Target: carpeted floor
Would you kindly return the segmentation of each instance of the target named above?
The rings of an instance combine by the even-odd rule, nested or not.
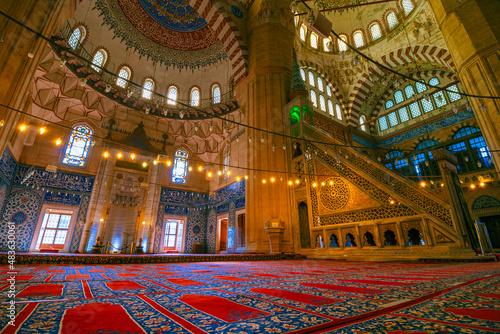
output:
[[[98,333],[339,333],[389,333],[393,334],[414,333],[489,333],[500,332],[500,263],[368,263],[306,260],[281,260],[283,261],[229,262],[78,266],[20,266],[16,275],[16,326],[8,325],[8,292],[10,288],[6,267],[0,267],[0,299],[1,304],[0,315],[1,333],[68,333],[75,334]]]

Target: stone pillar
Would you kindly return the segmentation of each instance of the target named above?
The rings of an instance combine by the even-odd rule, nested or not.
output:
[[[163,173],[164,168],[164,164],[159,163],[155,165],[153,163],[151,166],[151,171],[149,177],[149,182],[146,196],[144,200],[145,206],[144,219],[146,222],[145,231],[144,235],[147,236],[147,245],[145,248],[146,253],[153,253],[154,239],[154,235],[153,231],[156,224],[158,208],[159,203],[161,195],[161,177]]]
[[[470,94],[486,96],[500,96],[500,1],[494,0],[429,0],[434,13],[456,67],[458,76],[462,83],[466,92]],[[483,135],[490,150],[500,150],[500,100],[469,98]],[[492,156],[497,172],[500,172],[500,154],[492,151]]]
[[[236,95],[246,118],[246,123],[250,126],[283,134],[283,108],[287,102],[287,92],[290,86],[292,63],[292,49],[294,38],[293,16],[289,8],[289,1],[281,0],[257,0],[250,8],[248,14],[248,75],[236,88]],[[265,222],[274,217],[285,222],[285,230],[283,236],[283,251],[289,252],[293,251],[289,194],[287,183],[286,174],[251,172],[246,183],[246,252],[268,253],[269,249],[268,238],[264,230]],[[283,137],[270,135],[256,130],[247,129],[247,135],[253,139],[246,142],[248,167],[252,169],[288,171],[286,152],[283,148]],[[274,183],[270,180],[274,176]]]
[[[447,196],[448,196],[452,218],[457,234],[460,239],[460,247],[471,247],[474,249],[479,249],[479,245],[472,219],[469,212],[458,176],[457,171],[457,157],[445,149],[433,150],[432,155],[439,166]]]
[[[0,16],[0,24],[3,41],[0,48],[0,103],[18,110],[23,110],[30,97],[29,90],[32,84],[32,79],[47,43],[33,33],[3,16]],[[25,0],[21,1],[11,0],[1,0],[0,5],[0,10],[10,16],[28,26],[44,36],[49,37],[62,27],[65,22],[74,15],[74,7],[75,1],[63,0]],[[0,105],[0,120],[3,120],[3,125],[0,129],[0,152],[3,152],[10,137],[17,128],[17,123],[22,119],[22,115]],[[33,50],[33,58],[28,57],[29,52]]]

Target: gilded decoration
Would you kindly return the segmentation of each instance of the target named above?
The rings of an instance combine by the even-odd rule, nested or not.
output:
[[[349,188],[347,184],[340,178],[336,177],[332,177],[325,180],[325,186],[321,186],[320,191],[320,199],[322,204],[327,208],[331,210],[339,210],[343,208],[347,203],[349,199]]]
[[[358,241],[356,236],[356,232],[354,227],[349,227],[351,228],[343,228],[342,230],[342,234],[344,247],[358,247]]]
[[[379,225],[379,227],[380,239],[382,243],[382,245],[387,246],[394,246],[399,245],[397,230],[397,227],[395,223],[389,223],[391,224],[387,224]],[[392,240],[392,244],[391,245],[391,240],[388,240],[388,239],[385,232],[392,231],[392,235],[394,236],[394,240]]]
[[[133,48],[142,56],[146,57],[154,62],[160,62],[168,66],[193,69],[214,64],[227,57],[223,44],[217,37],[215,33],[195,11],[182,0],[178,2],[155,0],[132,1],[120,0],[97,0],[94,8],[98,10],[103,18],[103,24],[107,25],[114,31],[115,37],[122,39],[128,48]]]
[[[376,246],[376,240],[375,236],[374,227],[373,225],[363,225],[365,226],[360,226],[360,234],[362,241],[362,245],[363,247],[370,246]],[[371,236],[366,234],[369,233],[371,234]]]

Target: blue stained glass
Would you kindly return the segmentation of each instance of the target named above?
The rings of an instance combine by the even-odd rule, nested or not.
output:
[[[390,151],[388,154],[388,159],[390,159],[395,158],[399,156],[403,156],[403,153],[400,151]]]
[[[401,122],[405,122],[409,120],[409,116],[406,107],[399,109],[398,111],[400,118]]]
[[[466,151],[467,149],[464,142],[459,142],[461,143],[454,144],[449,146],[448,149],[449,151],[454,152]]]
[[[421,141],[418,145],[417,144],[416,150],[421,150],[434,146],[435,146],[439,143],[437,141],[429,139]]]
[[[440,81],[435,77],[434,77],[430,79],[429,82],[430,85],[435,86],[439,85]]]
[[[482,161],[483,165],[486,167],[491,167],[492,165],[491,160],[491,156],[488,148],[484,140],[483,136],[481,136],[469,140],[469,142],[471,146],[471,148],[476,149],[479,156]]]
[[[457,131],[453,137],[453,139],[456,139],[465,136],[475,133],[480,132],[480,129],[475,127],[473,127],[467,126],[469,127],[464,127]]]
[[[71,133],[62,162],[62,163],[75,166],[83,167],[85,164],[89,149],[91,145],[93,132],[91,128],[85,125],[76,125],[73,129]]]
[[[172,173],[172,182],[176,183],[185,184],[186,184],[188,165],[187,159],[189,155],[188,154],[185,150],[177,150],[175,153],[174,163]]]
[[[385,106],[386,109],[389,109],[394,106],[394,102],[391,100],[387,100]]]
[[[407,98],[411,98],[412,96],[416,95],[414,89],[412,85],[409,85],[405,87],[405,93],[407,97]]]
[[[421,163],[425,162],[426,160],[425,154],[424,153],[420,153],[415,156],[416,158],[416,160],[413,160],[414,168],[417,174],[421,176],[422,175],[422,171],[419,165]]]
[[[461,95],[459,94],[458,93],[458,90],[457,85],[452,85],[454,86],[451,86],[447,89],[456,92],[457,92],[457,93],[453,93],[448,92],[448,96],[449,96],[451,102],[454,102],[460,99],[461,99]]]
[[[381,117],[379,120],[379,126],[381,131],[383,131],[387,129],[388,128],[387,119],[385,117]]]
[[[427,86],[423,84],[424,80],[422,79],[423,80],[418,80],[420,81],[416,83],[417,92],[420,93],[421,93],[427,90]]]
[[[404,101],[404,99],[402,91],[397,91],[394,93],[394,97],[396,104],[400,103]]]

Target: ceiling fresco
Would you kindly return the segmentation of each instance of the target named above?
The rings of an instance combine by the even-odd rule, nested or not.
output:
[[[187,5],[184,0],[96,0],[95,7],[103,18],[103,24],[108,25],[113,31],[116,38],[120,38],[127,48],[132,48],[142,56],[156,62],[179,68],[189,68],[193,69],[214,64],[228,57],[222,43],[217,37],[214,32],[199,15],[194,9]]]

